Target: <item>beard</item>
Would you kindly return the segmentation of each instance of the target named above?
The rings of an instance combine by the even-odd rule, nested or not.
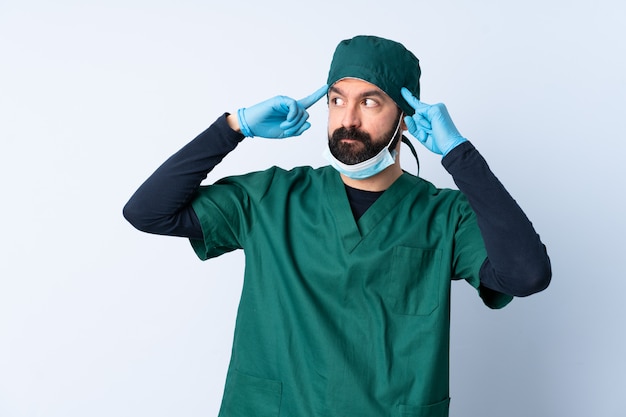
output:
[[[372,158],[382,151],[389,143],[397,128],[394,127],[376,140],[373,142],[371,136],[366,132],[354,128],[348,129],[344,127],[340,127],[331,134],[329,134],[329,148],[332,155],[341,162],[348,165],[354,165],[365,161]],[[356,142],[345,142],[341,139],[350,139]],[[397,136],[401,135],[403,131],[399,130]],[[394,139],[393,144],[398,143]]]

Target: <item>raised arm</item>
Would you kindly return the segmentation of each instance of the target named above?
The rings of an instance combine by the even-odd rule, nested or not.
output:
[[[123,215],[133,226],[142,231],[157,234],[202,239],[202,231],[198,220],[189,203],[200,185],[207,175],[228,153],[234,149],[245,136],[229,127],[228,114],[223,114],[216,122],[164,162],[135,192],[123,209]]]
[[[278,96],[248,108],[239,109],[236,116],[226,113],[206,130],[163,163],[139,188],[124,207],[123,212],[125,218],[137,229],[151,233],[199,239],[203,238],[200,224],[190,204],[201,183],[212,169],[245,137],[285,138],[299,135],[309,128],[307,108],[311,106],[326,94],[327,87],[323,86],[312,94],[300,100],[296,100],[283,96]]]
[[[486,162],[471,143],[460,135],[443,104],[429,105],[418,101],[408,90],[402,89],[403,97],[417,110],[414,116],[405,118],[409,132],[430,150],[443,156],[442,163],[452,176],[460,191],[464,193],[477,216],[477,220],[488,256],[480,271],[481,284],[486,287],[512,296],[525,296],[541,291],[549,285],[551,278],[551,265],[546,249],[526,215],[489,168]]]

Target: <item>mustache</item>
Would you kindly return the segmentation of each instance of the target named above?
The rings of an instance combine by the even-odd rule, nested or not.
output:
[[[367,133],[354,128],[348,129],[344,127],[340,127],[335,130],[332,134],[330,138],[332,142],[337,143],[342,139],[349,139],[359,141],[365,144],[371,143],[371,136]]]

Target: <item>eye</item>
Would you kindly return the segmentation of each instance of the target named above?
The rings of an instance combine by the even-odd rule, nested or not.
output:
[[[336,106],[341,106],[344,104],[344,100],[342,98],[338,97],[332,97],[330,100],[331,103]]]
[[[375,100],[371,98],[365,98],[363,101],[363,105],[367,107],[374,107],[378,105],[378,102]]]

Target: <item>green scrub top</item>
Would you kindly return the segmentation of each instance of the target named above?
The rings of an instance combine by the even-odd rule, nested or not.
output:
[[[451,279],[465,279],[480,292],[484,302],[491,308],[504,307],[513,297],[491,291],[481,291],[478,272],[487,256],[474,213],[460,191],[438,189],[428,182],[405,173],[355,222],[340,175],[332,168],[302,167],[287,171],[275,167],[268,170],[225,179],[201,189],[192,204],[202,226],[205,241],[191,240],[197,255],[204,260],[237,249],[244,249],[246,262],[243,287],[237,317],[231,361],[219,416],[352,417],[439,417],[449,415],[449,336]]]

